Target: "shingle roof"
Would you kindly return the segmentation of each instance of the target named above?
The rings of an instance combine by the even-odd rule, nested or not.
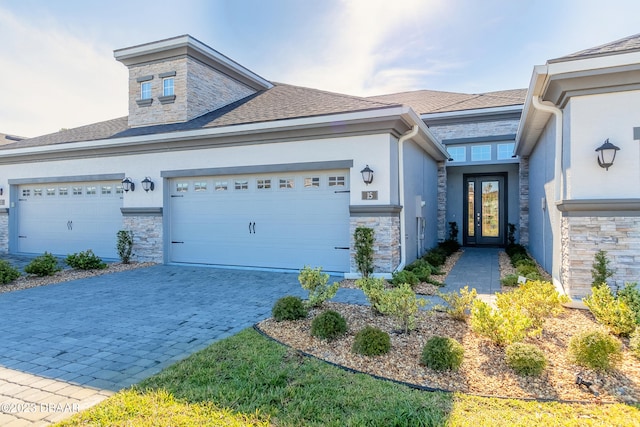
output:
[[[180,131],[265,122],[368,110],[397,106],[399,104],[351,96],[284,84],[277,84],[272,88],[253,95],[189,121],[180,123],[129,128],[127,116],[24,140],[0,148],[5,149],[50,145],[74,142],[165,133]]]
[[[516,89],[476,94],[470,94],[424,90],[405,92],[371,97],[367,99],[383,102],[393,102],[408,105],[420,114],[443,112],[461,111],[465,110],[507,106],[524,104],[527,89]]]
[[[606,55],[625,53],[633,51],[640,51],[640,34],[636,34],[615,41],[598,46],[576,52],[559,58],[553,59],[548,61],[549,63],[560,62],[576,59],[581,59]]]
[[[20,137],[18,136],[1,133],[0,134],[0,145],[8,144],[25,139],[24,137]]]

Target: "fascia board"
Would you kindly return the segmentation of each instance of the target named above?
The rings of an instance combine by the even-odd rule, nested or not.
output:
[[[545,91],[548,84],[549,76],[549,72],[548,65],[539,65],[534,68],[527,93],[521,118],[516,136],[516,144],[514,148],[514,153],[520,156],[527,156],[537,141],[545,126],[550,117],[549,113],[538,111],[532,106],[532,97],[542,95]]]
[[[557,62],[553,61],[548,63],[549,75],[563,74],[568,73],[581,72],[587,70],[593,70],[607,68],[619,67],[636,64],[640,62],[640,52],[630,52],[632,53],[614,54],[578,59],[568,59]]]

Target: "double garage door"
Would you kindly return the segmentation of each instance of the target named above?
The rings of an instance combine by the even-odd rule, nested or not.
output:
[[[104,258],[117,258],[117,233],[122,227],[122,187],[120,181],[107,181],[105,182],[77,182],[22,185],[18,187],[17,216],[17,252],[24,253],[41,254],[46,251],[58,255],[65,255],[91,249],[97,255]]]
[[[169,181],[169,262],[290,269],[300,269],[305,265],[322,266],[325,271],[344,272],[349,271],[349,209],[348,170],[314,172],[174,178]]]

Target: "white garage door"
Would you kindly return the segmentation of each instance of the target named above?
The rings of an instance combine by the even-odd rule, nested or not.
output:
[[[175,178],[170,181],[170,251],[169,260],[173,262],[290,269],[300,269],[305,265],[322,266],[325,271],[349,272],[349,211],[348,170],[235,176]]]
[[[120,181],[111,182],[69,183],[59,183],[28,185],[22,185],[18,188],[19,194],[17,207],[18,217],[18,233],[17,248],[18,252],[40,254],[46,251],[58,255],[66,255],[90,249],[97,255],[104,258],[117,258],[117,233],[122,227],[122,187]]]

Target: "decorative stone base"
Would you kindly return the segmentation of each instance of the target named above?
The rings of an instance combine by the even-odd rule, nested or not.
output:
[[[519,202],[520,206],[519,213],[519,243],[525,246],[529,244],[529,157],[521,157],[519,165]]]
[[[163,263],[163,219],[161,209],[153,212],[137,212],[125,211],[123,207],[123,229],[132,231],[134,240],[132,258],[133,261]]]
[[[352,216],[350,219],[350,245],[351,249],[350,260],[352,273],[358,273],[358,269],[355,260],[355,252],[354,232],[357,227],[366,227],[374,229],[374,273],[391,273],[398,265],[400,261],[400,220],[398,216]]]
[[[8,209],[0,209],[0,253],[8,253],[9,247],[9,214]]]
[[[437,235],[438,241],[443,241],[448,238],[447,231],[446,211],[447,199],[447,172],[445,162],[438,162],[438,186],[437,195],[438,199],[437,218]]]
[[[561,232],[562,260],[560,276],[571,297],[581,298],[590,294],[592,278],[591,273],[596,252],[602,250],[607,251],[607,258],[611,261],[610,266],[616,271],[609,283],[615,290],[616,286],[622,287],[625,282],[640,282],[640,217],[618,216],[584,216],[578,217],[564,216],[561,221]]]

